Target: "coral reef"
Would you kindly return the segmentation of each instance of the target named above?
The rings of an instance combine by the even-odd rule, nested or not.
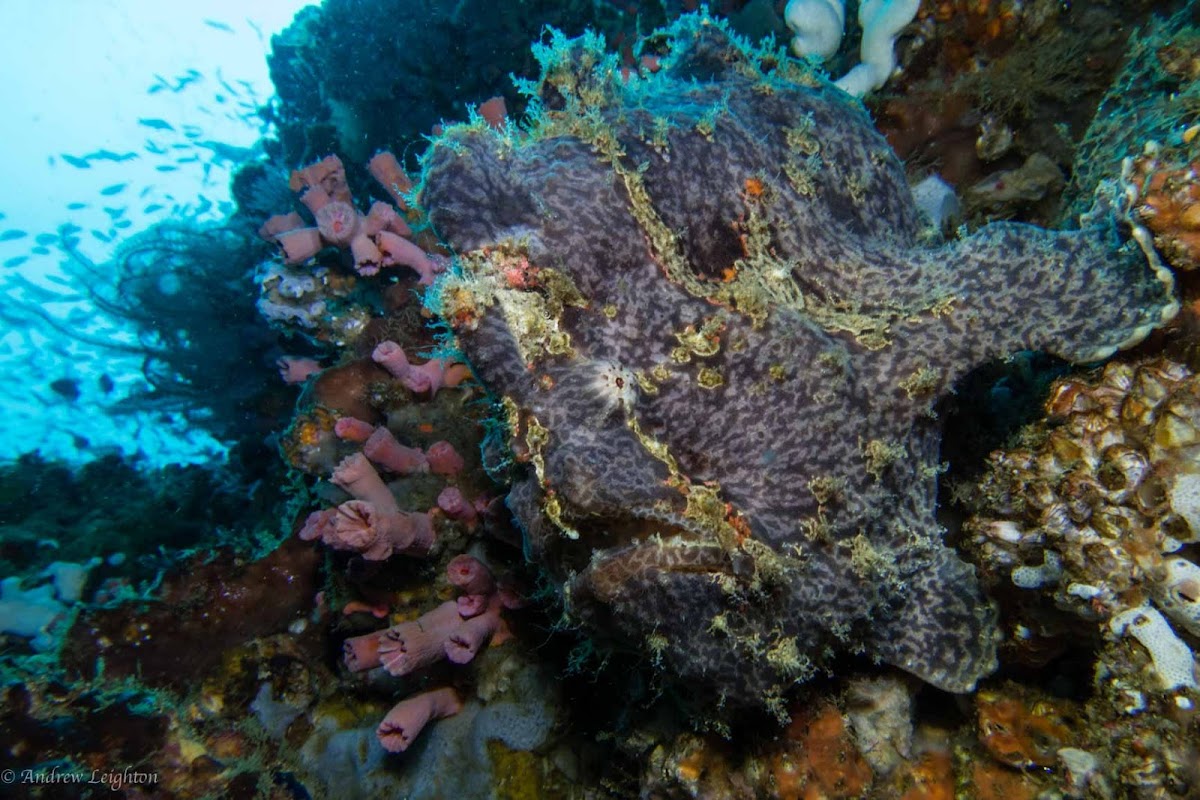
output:
[[[262,437],[234,449],[234,470],[142,473],[106,458],[75,474],[29,457],[0,472],[4,569],[0,595],[0,767],[86,770],[131,763],[154,773],[154,791],[124,783],[128,796],[516,798],[1097,798],[1187,798],[1200,788],[1195,650],[1200,640],[1200,302],[1196,301],[1197,128],[1182,124],[1196,92],[1194,7],[1129,38],[1130,57],[1077,157],[1072,148],[1121,58],[1125,22],[1145,16],[1148,2],[860,2],[864,38],[805,44],[841,75],[861,52],[889,86],[870,100],[909,174],[856,102],[770,40],[754,47],[730,31],[785,33],[780,2],[730,0],[651,33],[694,1],[521,3],[489,15],[476,1],[327,0],[275,40],[278,137],[266,150],[299,170],[258,163],[239,176],[236,228],[159,230],[127,253],[125,294],[105,297],[140,323],[156,402],[195,400],[208,377],[254,374],[204,410],[245,444],[296,397],[293,423],[274,440],[292,474],[288,509],[267,488],[285,481],[262,464]],[[1024,429],[980,469],[984,453],[1023,423],[1048,387],[1047,419]],[[545,33],[529,60],[523,45],[547,21],[577,33],[588,18],[610,36]],[[219,276],[192,309],[173,308],[201,267]],[[989,219],[1054,220],[1063,191],[1074,210],[1061,232]],[[945,461],[955,461],[953,502],[935,500]],[[1133,346],[1118,362],[1082,374],[1061,361],[1092,362]],[[842,4],[796,1],[807,8],[841,24]],[[262,325],[249,332],[253,273]]]
[[[1193,627],[1194,610],[1179,596],[1194,579],[1195,566],[1178,552],[1185,544],[1200,540],[1195,491],[1200,483],[1194,464],[1199,443],[1200,380],[1181,364],[1158,359],[1139,364],[1113,363],[1093,383],[1073,378],[1055,382],[1046,406],[1050,421],[1025,433],[1026,446],[993,453],[978,496],[980,511],[967,525],[970,544],[988,582],[1047,592],[1057,607],[1085,620],[1105,624],[1124,613],[1152,602],[1162,606],[1184,629]]]
[[[1100,797],[1116,797],[1119,786],[1136,798],[1178,795],[1195,786],[1197,723],[1194,710],[1200,701],[1194,652],[1200,644],[1196,622],[1200,607],[1200,570],[1195,563],[1198,538],[1196,449],[1200,444],[1200,379],[1182,364],[1160,358],[1111,364],[1094,378],[1067,378],[1054,383],[1047,405],[1048,420],[1025,429],[1017,446],[994,453],[974,494],[978,511],[966,524],[967,543],[995,595],[1006,598],[1004,658],[1015,663],[1041,666],[1072,645],[1095,650],[1092,693],[1079,713],[1091,722],[1067,741],[1060,734],[1057,755],[1071,781]],[[1041,757],[1047,764],[1054,760],[1047,751]]]
[[[1012,224],[993,225],[939,249],[918,246],[917,214],[899,163],[856,105],[832,87],[772,50],[753,50],[709,17],[692,16],[662,34],[672,49],[658,59],[659,71],[625,79],[595,39],[556,37],[538,50],[543,77],[525,86],[533,110],[528,126],[497,131],[481,123],[448,128],[428,150],[416,199],[460,262],[435,288],[429,306],[453,327],[462,350],[485,385],[503,398],[514,459],[527,465],[506,500],[524,529],[527,551],[559,580],[569,620],[628,643],[720,704],[766,704],[782,715],[781,695],[843,652],[865,652],[952,691],[965,691],[994,666],[993,621],[969,568],[942,544],[933,512],[939,430],[931,406],[971,366],[1015,350],[1041,347],[1078,362],[1098,359],[1139,341],[1177,311],[1170,274],[1124,238],[1103,203],[1084,230],[1060,233]]]
[[[279,255],[293,272],[285,275],[274,263],[264,268],[263,314],[285,328],[299,328],[320,348],[342,347],[368,355],[323,368],[315,358],[305,362],[297,418],[283,439],[284,453],[294,467],[325,478],[317,493],[334,504],[310,513],[297,533],[301,540],[318,542],[350,557],[344,615],[368,611],[375,618],[388,616],[392,603],[381,597],[375,576],[396,556],[445,564],[447,580],[462,593],[411,619],[344,640],[345,666],[353,673],[381,672],[396,678],[435,677],[442,661],[465,666],[490,644],[500,644],[510,636],[503,612],[522,606],[513,589],[501,587],[481,560],[465,554],[450,558],[493,515],[478,464],[479,434],[464,406],[471,398],[470,369],[450,356],[416,357],[410,352],[427,341],[423,318],[405,318],[405,303],[384,300],[394,313],[386,318],[373,317],[373,296],[380,283],[424,289],[444,267],[444,261],[419,247],[421,215],[408,200],[410,181],[392,154],[383,151],[372,158],[368,170],[396,205],[376,201],[365,215],[355,207],[341,159],[332,155],[292,173],[290,182],[308,216],[293,211],[269,218],[258,234],[279,245]],[[478,698],[462,691],[463,678],[455,686],[437,685],[406,696],[381,718],[376,729],[376,742],[391,754],[408,751],[431,721],[455,716]],[[277,297],[290,294],[306,308],[305,315],[280,313]],[[303,292],[282,292],[284,280],[305,286]],[[399,277],[379,270],[389,266],[406,266]],[[435,435],[452,426],[454,443]],[[350,269],[364,281],[340,281]],[[335,297],[328,290],[338,282],[345,290]],[[340,332],[336,340],[321,331]]]

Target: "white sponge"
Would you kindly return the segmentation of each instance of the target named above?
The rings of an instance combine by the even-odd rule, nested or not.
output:
[[[1165,560],[1166,577],[1154,587],[1155,602],[1172,620],[1194,636],[1200,637],[1200,567],[1185,558],[1173,557]]]
[[[1167,493],[1171,509],[1186,521],[1191,531],[1191,537],[1181,541],[1200,541],[1200,474],[1192,472],[1184,472],[1173,476],[1167,488]]]
[[[849,94],[860,97],[884,84],[896,66],[894,43],[897,35],[915,17],[921,0],[862,0],[859,9],[859,21],[863,29],[863,35],[860,52],[861,63],[835,83]]]
[[[827,59],[836,53],[842,38],[845,21],[845,0],[789,0],[784,13],[786,24],[793,31],[792,48],[797,57],[817,56],[822,59]]]
[[[1197,688],[1194,657],[1188,645],[1176,635],[1160,612],[1150,606],[1143,606],[1129,609],[1113,617],[1109,628],[1117,635],[1131,634],[1149,653],[1156,673],[1164,689],[1169,691],[1184,687]]]

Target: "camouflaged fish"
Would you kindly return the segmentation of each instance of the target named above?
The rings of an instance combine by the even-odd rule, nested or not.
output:
[[[935,515],[940,432],[933,405],[970,368],[1017,350],[1043,349],[1076,362],[1097,360],[1138,341],[1177,311],[1170,273],[1151,264],[1110,213],[1098,212],[1087,229],[1060,233],[1020,224],[994,224],[946,245],[926,241],[902,166],[859,104],[781,53],[751,48],[713,20],[691,15],[651,40],[662,55],[639,73],[620,70],[594,37],[555,38],[538,48],[544,74],[525,88],[532,101],[528,124],[495,130],[481,121],[447,129],[426,155],[419,200],[458,262],[430,296],[483,382],[500,398],[520,472],[507,501],[525,531],[527,554],[560,582],[568,616],[597,634],[640,646],[654,663],[716,700],[778,707],[784,691],[850,652],[887,662],[951,692],[967,691],[996,665],[996,618],[970,567],[945,545]]]

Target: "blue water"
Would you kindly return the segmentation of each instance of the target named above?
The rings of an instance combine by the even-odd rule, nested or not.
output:
[[[138,0],[71,1],[50,5],[29,0],[11,0],[2,11],[14,31],[0,56],[6,111],[0,118],[0,138],[6,145],[5,179],[0,186],[0,419],[0,459],[31,451],[76,463],[111,452],[143,456],[148,464],[220,460],[226,446],[173,407],[109,414],[148,390],[134,329],[123,319],[99,310],[75,277],[83,265],[94,265],[101,282],[114,271],[109,262],[123,241],[159,221],[176,218],[199,224],[220,221],[231,211],[229,184],[234,168],[262,154],[258,142],[268,128],[258,111],[273,93],[265,62],[270,36],[282,29],[304,3],[299,0],[265,0],[252,5],[222,0],[189,5]]]

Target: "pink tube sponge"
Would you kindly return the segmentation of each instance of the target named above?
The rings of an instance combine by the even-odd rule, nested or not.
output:
[[[282,233],[305,227],[305,223],[302,217],[296,212],[290,212],[286,214],[275,215],[267,219],[257,232],[260,237],[269,241]]]
[[[326,206],[333,201],[329,194],[319,186],[313,186],[303,190],[299,198],[302,204],[315,216]]]
[[[456,628],[462,624],[456,601],[447,601],[414,621],[396,625],[383,632],[378,650],[382,666],[392,675],[403,676],[440,661],[444,656],[445,643]]]
[[[404,676],[440,661],[444,656],[444,638],[421,630],[414,622],[388,629],[381,638],[379,650],[380,662],[384,669],[393,676]]]
[[[358,500],[351,500],[337,507],[333,536],[325,540],[326,544],[336,549],[354,551],[367,560],[384,560],[391,556],[395,547],[399,528],[395,517],[379,513],[371,503]]]
[[[470,376],[470,370],[465,365],[452,363],[445,359],[432,359],[421,365],[413,365],[399,344],[392,341],[385,341],[376,346],[372,354],[373,360],[385,368],[394,377],[399,380],[411,391],[419,393],[429,392],[431,396],[444,387],[456,387]]]
[[[496,585],[495,579],[490,570],[483,562],[468,554],[460,554],[451,560],[447,566],[447,576],[450,583],[466,595],[489,595],[495,591]]]
[[[450,443],[444,440],[433,443],[426,451],[426,457],[432,473],[444,476],[451,477],[460,474],[465,466],[465,462]]]
[[[444,643],[445,656],[452,662],[460,665],[470,662],[489,641],[500,632],[503,624],[500,614],[501,603],[495,597],[483,613],[466,620],[451,633]]]
[[[372,176],[389,194],[397,206],[403,210],[408,210],[409,206],[405,196],[412,188],[412,182],[402,168],[395,156],[387,151],[381,151],[371,158],[368,164],[368,171]]]
[[[378,727],[377,736],[383,747],[390,752],[402,752],[408,748],[423,729],[431,720],[444,718],[458,713],[462,707],[461,699],[452,688],[440,688],[407,698],[392,708]]]
[[[334,428],[335,435],[342,440],[360,443],[366,442],[375,430],[375,426],[362,420],[352,417],[341,417],[336,422]]]
[[[356,271],[363,275],[375,274],[379,269],[383,261],[382,253],[371,238],[360,230],[350,241],[351,254],[354,260]]]
[[[324,247],[318,228],[300,228],[281,233],[274,237],[280,247],[286,263],[291,264],[301,263],[316,255]]]
[[[437,499],[438,507],[450,518],[463,523],[471,529],[478,523],[478,512],[472,503],[468,502],[459,489],[451,486],[443,489]]]
[[[347,638],[343,643],[343,659],[346,665],[351,671],[358,672],[376,668],[381,664],[379,652],[383,631],[375,631],[368,634]]]
[[[384,367],[393,377],[403,381],[413,369],[411,364],[402,348],[398,343],[388,340],[381,343],[375,347],[372,353],[372,359],[378,364]]]
[[[331,479],[333,483],[349,493],[356,499],[370,503],[380,512],[386,514],[398,513],[399,509],[394,497],[368,459],[361,453],[355,453],[342,460],[334,471]]]
[[[396,474],[405,475],[429,472],[429,465],[424,453],[419,449],[403,446],[386,426],[380,426],[374,430],[363,446],[363,452],[370,461]]]
[[[383,367],[395,378],[405,385],[412,392],[437,392],[433,382],[440,377],[436,367],[432,370],[414,366],[410,361],[400,345],[391,341],[385,341],[376,346],[372,354],[372,359]]]
[[[486,611],[491,601],[490,595],[481,594],[466,594],[458,597],[456,601],[459,614],[464,620],[472,618]]]
[[[401,552],[415,557],[427,555],[432,549],[436,541],[436,537],[432,519],[428,513],[414,513],[402,512],[401,516],[404,521],[405,529]]]
[[[407,237],[413,234],[410,226],[400,217],[392,206],[381,202],[374,202],[371,207],[365,219],[363,228],[365,233],[370,236],[374,236],[383,230],[389,230],[400,236]]]
[[[292,172],[289,181],[289,188],[294,192],[300,192],[310,188],[320,188],[332,199],[347,202],[352,201],[343,163],[336,155],[331,155],[307,167]]]
[[[318,229],[322,238],[331,244],[343,248],[350,245],[359,228],[360,216],[357,210],[349,203],[337,201],[331,201],[318,210],[315,214]]]
[[[327,537],[333,535],[336,515],[336,509],[325,509],[310,513],[298,535],[304,541],[320,540],[324,541]]]
[[[433,283],[435,276],[445,267],[435,261],[416,244],[389,230],[381,230],[375,237],[375,242],[384,256],[382,264],[386,266],[406,266],[414,270],[419,276],[419,283],[427,286]]]
[[[351,500],[338,506],[332,535],[322,538],[326,544],[336,549],[353,551],[370,561],[385,560],[395,554],[418,556],[427,555],[435,541],[432,524],[427,514],[402,512],[382,513],[370,502]]]

